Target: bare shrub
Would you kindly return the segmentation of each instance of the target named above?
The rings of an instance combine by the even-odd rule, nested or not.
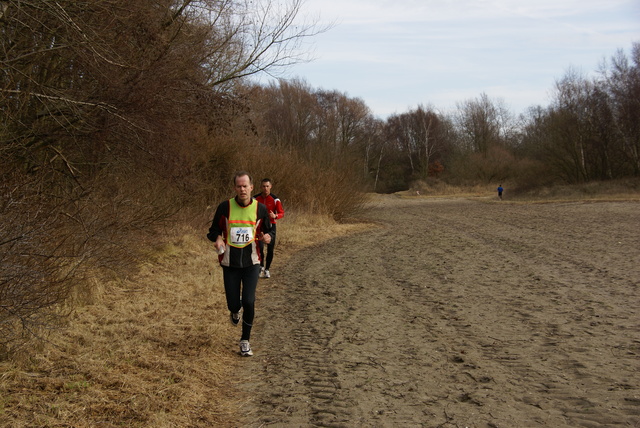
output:
[[[94,277],[123,276],[135,272],[139,253],[166,221],[186,206],[196,206],[202,196],[221,186],[237,159],[237,146],[224,144],[234,131],[236,113],[244,108],[235,83],[247,76],[297,62],[300,40],[317,33],[314,23],[301,23],[296,19],[302,2],[294,0],[276,9],[275,2],[218,2],[213,0],[148,2],[144,0],[34,1],[3,0],[0,21],[0,110],[0,144],[3,204],[0,208],[0,298],[2,345],[7,351],[15,347],[23,336],[36,335],[57,324],[67,298],[75,291],[77,296],[91,296],[89,285]]]
[[[12,353],[34,335],[39,336],[47,330],[59,324],[61,312],[59,305],[67,296],[72,288],[81,278],[82,260],[69,244],[73,239],[73,231],[68,228],[68,219],[48,201],[36,193],[23,191],[30,183],[11,184],[3,177],[0,190],[3,196],[0,206],[0,295],[0,354]]]
[[[267,177],[273,180],[274,187],[273,191],[282,200],[286,211],[289,207],[301,213],[310,213],[327,216],[335,220],[342,220],[358,212],[362,207],[366,199],[365,186],[357,168],[353,168],[352,163],[336,161],[333,165],[314,163],[295,153],[287,152],[280,152],[266,148],[260,148],[254,152],[248,164],[248,170],[254,174],[254,179],[258,181],[263,178]]]
[[[74,304],[90,301],[95,293],[92,288],[96,281],[130,276],[136,272],[141,254],[151,239],[157,239],[157,232],[180,207],[181,189],[173,187],[151,171],[142,169],[136,171],[126,168],[119,172],[115,167],[80,184],[61,179],[56,171],[48,169],[26,174],[16,169],[1,175],[0,191],[2,198],[0,211],[0,352],[11,354],[32,338],[45,338],[47,331],[59,327]],[[75,301],[69,301],[69,296],[75,296]],[[5,162],[3,169],[10,169]]]

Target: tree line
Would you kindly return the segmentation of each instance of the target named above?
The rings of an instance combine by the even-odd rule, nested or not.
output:
[[[295,150],[311,159],[322,160],[328,164],[345,161],[360,173],[368,189],[379,192],[393,192],[410,188],[420,182],[443,180],[457,184],[487,184],[505,181],[522,190],[558,183],[576,183],[639,176],[640,130],[640,43],[633,43],[630,58],[621,50],[601,65],[594,78],[588,78],[572,69],[556,82],[550,106],[531,106],[526,113],[516,116],[506,108],[503,100],[493,100],[486,94],[458,103],[456,111],[443,113],[430,106],[419,106],[404,113],[392,115],[384,120],[375,118],[363,101],[336,91],[316,90],[301,80],[281,81],[259,88],[254,113],[260,116],[263,143],[281,150]]]
[[[557,82],[554,101],[549,107],[534,107],[525,115],[514,119],[501,101],[491,100],[486,94],[459,104],[456,112],[445,114],[425,105],[383,120],[375,117],[363,101],[337,91],[314,89],[301,79],[277,80],[265,85],[255,84],[251,76],[264,73],[272,74],[306,58],[302,42],[328,29],[304,18],[303,0],[0,0],[0,193],[0,357],[59,322],[73,305],[70,296],[91,295],[91,283],[131,274],[146,246],[162,238],[166,226],[184,222],[203,229],[216,202],[229,195],[232,172],[242,168],[273,179],[290,209],[318,213],[340,219],[360,209],[363,191],[392,192],[439,179],[454,183],[508,181],[523,187],[557,181],[576,182],[638,175],[640,144],[640,45],[633,44],[630,59],[620,50],[592,81],[572,72]]]

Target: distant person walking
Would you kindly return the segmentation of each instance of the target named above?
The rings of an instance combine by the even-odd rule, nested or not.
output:
[[[502,200],[503,198],[503,192],[504,190],[501,183],[497,189],[499,199]]]
[[[265,205],[267,209],[271,223],[271,231],[272,239],[270,243],[267,243],[266,252],[263,252],[264,246],[262,241],[259,242],[260,250],[263,255],[267,255],[260,262],[261,267],[260,278],[270,278],[270,267],[273,260],[276,241],[276,226],[277,220],[283,218],[284,214],[284,210],[281,201],[275,194],[271,193],[272,185],[272,181],[268,178],[264,178],[261,182],[261,193],[254,196],[257,201]]]
[[[273,238],[269,216],[266,206],[252,198],[253,184],[251,177],[246,171],[235,173],[234,184],[236,196],[219,204],[216,210],[207,238],[213,242],[218,254],[218,259],[223,271],[225,294],[232,324],[237,326],[241,317],[240,313],[242,309],[242,333],[240,341],[240,355],[245,356],[253,356],[249,341],[255,313],[255,296],[260,270],[261,253],[258,243],[270,243]]]

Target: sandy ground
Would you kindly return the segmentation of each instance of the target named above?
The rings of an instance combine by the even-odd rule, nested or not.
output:
[[[274,262],[272,278],[259,283],[257,312],[252,340],[255,357],[243,359],[236,379],[249,399],[240,411],[246,426],[319,427],[639,427],[640,419],[640,203],[629,202],[516,204],[505,201],[386,197],[369,206],[367,218],[377,223],[365,230],[303,250],[285,263]]]

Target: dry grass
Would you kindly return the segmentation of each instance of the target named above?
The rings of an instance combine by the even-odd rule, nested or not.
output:
[[[116,283],[96,284],[90,303],[78,307],[65,330],[53,332],[43,347],[9,361],[0,362],[0,426],[5,427],[197,427],[230,426],[244,399],[234,388],[234,369],[240,360],[236,353],[238,332],[229,325],[222,283],[222,273],[214,258],[211,244],[205,237],[206,230],[184,230],[174,233],[173,241],[152,250],[139,276]],[[339,224],[321,216],[300,216],[288,211],[286,221],[279,223],[279,263],[297,249],[363,226],[358,224]]]
[[[503,183],[504,191],[504,201],[527,202],[597,201],[635,201],[640,200],[640,179],[623,179],[600,182],[592,182],[574,185],[555,185],[526,190],[517,189],[508,183]],[[401,197],[464,197],[497,198],[497,184],[460,186],[452,185],[439,181],[429,183],[421,182],[415,183],[412,189],[395,193]]]
[[[0,420],[6,421],[3,426],[19,427],[36,426],[42,427],[65,426],[82,427],[97,426],[144,426],[165,427],[222,425],[235,410],[234,395],[216,400],[228,387],[228,373],[234,362],[235,338],[225,324],[227,314],[221,284],[221,272],[213,263],[211,248],[202,233],[190,233],[157,250],[138,277],[104,286],[103,295],[95,297],[96,303],[80,307],[75,312],[66,331],[53,333],[42,352],[1,364],[0,390],[2,394],[0,405]]]
[[[205,237],[206,230],[189,230],[173,231],[171,241],[149,251],[148,261],[137,276],[117,283],[95,284],[90,301],[78,307],[65,330],[53,332],[45,345],[13,360],[0,362],[0,426],[5,427],[188,427],[232,426],[235,415],[245,399],[234,386],[234,371],[240,360],[236,352],[238,331],[230,326],[223,291],[221,270],[214,258],[211,244]],[[300,248],[371,226],[365,223],[339,224],[324,216],[298,215],[290,210],[279,226],[278,264],[283,262]],[[617,199],[640,200],[640,191],[634,186],[616,188],[610,183],[603,187],[570,188],[558,189],[546,198],[593,200]],[[458,189],[437,196],[494,196],[492,189]],[[546,195],[528,195],[529,201],[542,201]],[[391,197],[415,197],[415,191],[397,194]],[[391,196],[369,195],[372,201]]]
[[[403,197],[430,196],[454,196],[458,197],[473,196],[486,196],[494,194],[498,185],[481,185],[477,184],[473,185],[457,185],[449,184],[443,181],[435,179],[431,179],[427,181],[418,181],[414,182],[409,190],[398,192],[395,194]]]
[[[537,202],[585,201],[636,201],[640,200],[640,179],[626,179],[622,180],[615,180],[603,182],[593,182],[576,185],[559,185],[539,188],[525,192],[518,193],[513,197],[517,200]]]

